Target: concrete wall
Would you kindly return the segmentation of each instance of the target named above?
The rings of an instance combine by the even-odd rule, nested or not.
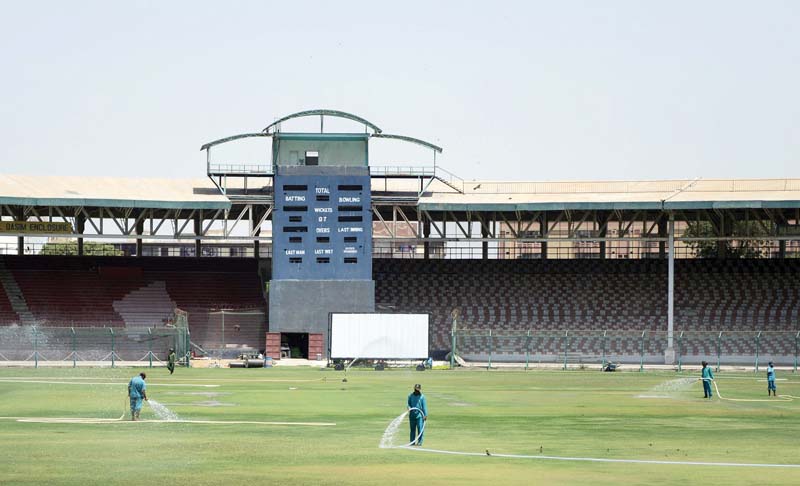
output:
[[[330,312],[375,312],[375,286],[374,281],[291,280],[272,280],[270,284],[269,302],[270,308],[269,332],[323,333],[324,353],[327,354],[328,332],[328,316]]]

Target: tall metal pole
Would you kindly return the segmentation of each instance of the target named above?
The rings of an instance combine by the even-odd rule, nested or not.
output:
[[[669,217],[668,232],[668,348],[670,351],[673,347],[674,319],[674,260],[675,256],[674,233],[674,214],[671,213]]]

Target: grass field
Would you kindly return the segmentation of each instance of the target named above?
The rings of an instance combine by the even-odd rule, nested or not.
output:
[[[553,460],[544,456],[702,462],[799,464],[800,400],[740,402],[702,399],[702,385],[684,378],[697,375],[653,372],[606,373],[575,371],[469,371],[351,370],[346,374],[330,370],[282,367],[269,369],[178,369],[172,377],[163,369],[146,370],[149,396],[187,420],[271,422],[324,422],[335,426],[189,423],[160,421],[147,404],[142,411],[143,422],[47,423],[0,418],[0,484],[185,484],[202,485],[285,484],[800,484],[800,468],[773,468],[671,464],[614,463]],[[118,419],[127,408],[126,383],[139,369],[22,369],[0,368],[0,417],[61,417]],[[423,384],[430,412],[424,448],[474,453],[478,455],[452,455],[416,450],[378,448],[387,425],[405,410],[405,398],[416,381]],[[723,396],[742,399],[767,399],[764,375],[718,373],[718,384]],[[777,392],[800,396],[800,377],[780,372]],[[407,422],[402,423],[395,442],[407,440]],[[505,458],[496,454],[530,455],[536,458]]]

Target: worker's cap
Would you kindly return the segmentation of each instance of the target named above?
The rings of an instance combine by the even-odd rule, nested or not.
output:
[[[773,366],[773,362],[771,360],[768,364],[769,366]]]
[[[414,386],[414,390],[421,390],[421,384],[415,384]]]

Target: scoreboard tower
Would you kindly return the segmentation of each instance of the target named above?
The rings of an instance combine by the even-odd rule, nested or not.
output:
[[[278,132],[273,136],[274,190],[272,278],[269,291],[270,331],[283,334],[322,335],[322,343],[327,342],[328,312],[373,312],[375,299],[372,275],[372,226],[367,134],[285,133]]]
[[[317,109],[299,112],[280,118],[259,132],[234,135],[205,144],[200,149],[206,151],[208,176],[233,204],[272,207],[267,210],[250,209],[251,235],[261,237],[261,225],[271,213],[272,236],[271,279],[269,283],[269,313],[267,351],[274,354],[278,346],[300,349],[304,357],[315,358],[317,353],[325,357],[330,312],[375,312],[375,286],[372,276],[372,227],[371,176],[420,179],[420,191],[424,190],[420,177],[432,177],[429,171],[404,168],[369,168],[369,143],[372,138],[399,140],[432,149],[435,169],[436,154],[443,150],[430,143],[407,136],[386,134],[374,124],[356,115],[336,110]],[[272,138],[270,164],[237,164],[211,163],[211,147],[251,137]],[[363,125],[365,131],[358,133],[326,133],[323,128],[325,116],[346,119]],[[286,132],[281,130],[282,123],[297,118],[319,116],[320,132]],[[254,244],[255,257],[259,258],[259,239]],[[270,177],[271,184],[252,183]]]

